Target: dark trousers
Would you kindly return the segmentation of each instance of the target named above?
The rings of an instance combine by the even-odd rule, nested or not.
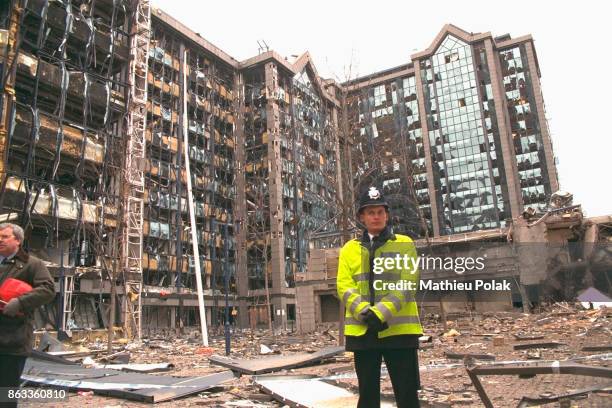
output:
[[[20,378],[24,368],[27,357],[23,356],[7,355],[0,354],[0,388],[10,388],[17,389],[20,384]],[[16,402],[0,402],[0,408],[18,407]]]
[[[405,349],[375,349],[356,351],[354,353],[355,367],[359,385],[359,400],[357,408],[380,408],[380,376],[382,357],[384,359],[392,384],[396,402],[398,408],[414,408],[419,406],[417,391],[420,387],[417,350],[413,348]]]

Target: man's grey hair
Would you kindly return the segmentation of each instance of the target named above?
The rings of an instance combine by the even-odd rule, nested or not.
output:
[[[24,237],[24,232],[23,228],[18,225],[11,223],[1,223],[0,226],[0,230],[3,230],[7,228],[11,228],[13,233],[13,234],[20,243],[23,243]]]

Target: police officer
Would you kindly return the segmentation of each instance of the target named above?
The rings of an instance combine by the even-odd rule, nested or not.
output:
[[[423,334],[414,297],[415,285],[411,286],[407,282],[418,283],[418,270],[406,267],[406,263],[384,262],[386,258],[398,259],[406,256],[416,259],[416,251],[413,241],[407,236],[396,234],[387,225],[389,218],[388,205],[379,189],[373,186],[361,195],[358,211],[359,220],[365,227],[362,237],[347,242],[341,250],[337,278],[337,291],[345,306],[345,324],[346,350],[354,352],[355,367],[359,385],[359,399],[358,408],[375,408],[380,406],[380,370],[383,357],[391,380],[398,408],[419,407],[417,391],[420,387],[417,351],[419,337]]]

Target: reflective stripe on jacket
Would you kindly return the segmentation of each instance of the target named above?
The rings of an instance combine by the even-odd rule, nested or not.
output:
[[[387,322],[388,328],[378,333],[379,338],[397,335],[412,334],[422,334],[422,329],[414,296],[419,277],[418,269],[410,262],[405,262],[405,258],[417,260],[416,248],[410,237],[393,233],[383,244],[368,249],[365,243],[357,239],[347,242],[341,250],[337,276],[337,292],[345,307],[345,335],[362,336],[367,332],[367,326],[362,320],[363,315],[368,309],[373,311],[382,322]],[[396,260],[401,258],[400,265]],[[392,257],[393,261],[385,260]],[[411,287],[408,282],[414,282]],[[373,287],[373,293],[369,290]]]

